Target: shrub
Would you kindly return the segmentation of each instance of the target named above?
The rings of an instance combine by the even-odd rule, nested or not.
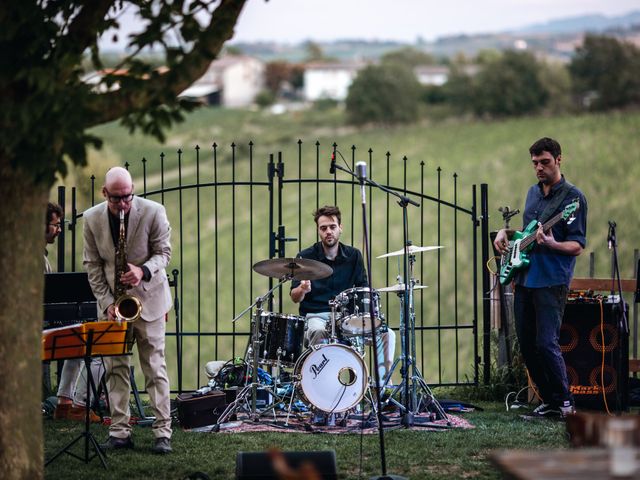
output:
[[[386,124],[409,123],[416,121],[419,115],[419,104],[421,92],[421,87],[412,71],[408,68],[396,65],[368,66],[360,72],[350,87],[346,102],[346,106],[349,122],[356,124],[362,124],[371,122]]]

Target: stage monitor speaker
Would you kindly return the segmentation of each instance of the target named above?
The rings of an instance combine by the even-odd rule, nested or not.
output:
[[[236,464],[236,480],[276,480],[280,478],[273,469],[271,460],[268,453],[264,452],[238,452]],[[289,466],[294,469],[298,469],[302,463],[308,462],[312,464],[323,480],[337,480],[337,471],[335,451],[331,450],[329,451],[289,452],[282,452]]]
[[[567,301],[560,336],[560,346],[565,360],[570,387],[577,409],[601,410],[622,411],[628,409],[628,334],[621,325],[622,304],[602,302],[602,315],[600,303],[594,299]]]

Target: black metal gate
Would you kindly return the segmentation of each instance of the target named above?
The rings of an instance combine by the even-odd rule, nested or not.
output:
[[[191,390],[205,384],[204,365],[211,360],[225,360],[244,355],[250,328],[250,312],[234,322],[230,321],[273,285],[273,280],[254,273],[251,265],[262,259],[291,256],[318,240],[311,213],[320,206],[334,203],[342,208],[343,242],[362,248],[359,184],[344,173],[329,175],[329,157],[337,145],[305,144],[299,140],[295,145],[276,154],[256,154],[253,142],[224,149],[214,143],[205,155],[197,145],[187,159],[181,149],[171,158],[160,152],[157,163],[145,160],[125,165],[132,173],[137,194],[164,204],[172,227],[173,256],[168,271],[175,284],[176,306],[167,330],[168,367],[174,391]],[[420,203],[420,207],[408,207],[409,239],[413,245],[443,245],[442,249],[418,254],[414,277],[430,288],[415,291],[417,363],[426,381],[432,386],[478,384],[480,362],[484,365],[485,382],[489,374],[489,326],[488,303],[480,291],[488,291],[488,276],[479,277],[479,269],[488,259],[487,185],[471,185],[460,190],[458,174],[436,167],[429,176],[425,162],[393,158],[390,152],[378,156],[370,149],[363,153],[352,145],[346,159],[337,151],[342,165],[353,170],[357,161],[366,161],[369,177],[391,190],[405,194]],[[402,212],[394,197],[369,185],[366,189],[372,264],[372,285],[376,288],[395,284],[402,272],[397,256],[376,260],[376,256],[403,248]],[[59,202],[64,208],[69,229],[60,236],[58,248],[58,271],[81,269],[82,248],[77,239],[81,234],[82,211],[101,200],[102,173],[85,184],[71,187],[71,200],[67,202],[65,187],[58,187]],[[382,310],[390,327],[397,330],[400,306],[395,294],[387,293],[382,296]],[[270,309],[296,315],[298,307],[289,300],[287,283],[277,290]],[[482,360],[478,336],[480,300],[482,304]]]

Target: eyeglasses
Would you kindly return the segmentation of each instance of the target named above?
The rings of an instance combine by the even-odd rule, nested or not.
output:
[[[110,202],[116,204],[121,202],[119,201],[123,201],[126,203],[130,203],[135,195],[132,193],[126,195],[118,196],[112,195],[107,192],[107,197],[109,201]]]
[[[48,225],[53,227],[57,229],[62,229],[62,223],[49,223]]]

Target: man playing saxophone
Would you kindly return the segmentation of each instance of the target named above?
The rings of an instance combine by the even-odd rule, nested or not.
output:
[[[83,260],[93,292],[98,302],[99,315],[114,321],[129,321],[129,333],[137,345],[138,354],[155,420],[152,427],[155,439],[151,450],[156,453],[171,453],[170,391],[165,358],[165,335],[166,315],[173,304],[165,270],[171,258],[170,226],[163,206],[155,202],[134,196],[134,185],[128,170],[116,166],[107,172],[102,192],[106,200],[84,212],[84,243]],[[130,393],[129,356],[105,357],[111,419],[108,441],[100,446],[106,450],[134,447],[131,435],[129,400]],[[122,297],[125,290],[124,296],[136,298],[140,305],[137,314],[117,314],[121,304],[118,297]]]

